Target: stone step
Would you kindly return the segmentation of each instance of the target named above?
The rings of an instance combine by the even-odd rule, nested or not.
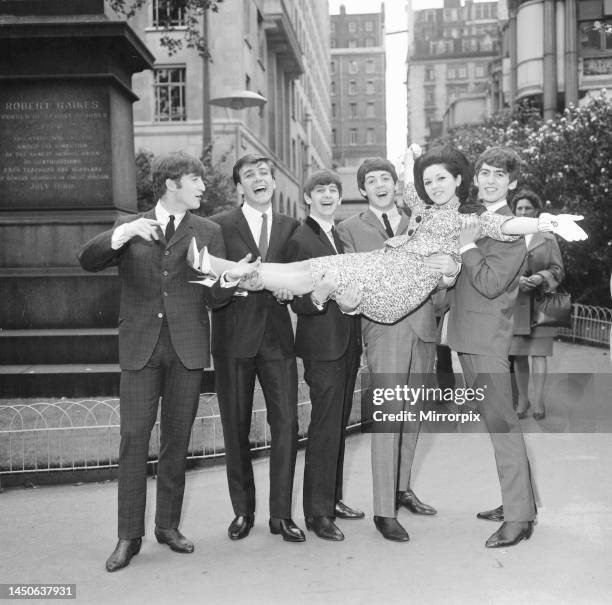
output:
[[[75,363],[71,364],[20,364],[0,365],[0,398],[5,399],[43,397],[72,397],[117,396],[119,392],[120,369],[118,364],[92,364]],[[201,392],[214,392],[214,370],[208,369],[203,371]]]
[[[48,364],[51,360],[55,364],[116,364],[118,360],[117,328],[54,328],[50,329],[24,329],[0,330],[0,364]]]

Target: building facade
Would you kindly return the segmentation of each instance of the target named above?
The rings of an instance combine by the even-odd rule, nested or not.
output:
[[[330,84],[333,163],[338,170],[358,166],[365,157],[386,156],[386,118],[385,71],[386,67],[384,41],[384,4],[379,13],[357,14],[347,14],[344,5],[340,9],[340,14],[331,16],[331,43]]]
[[[570,103],[577,103],[588,94],[612,86],[612,34],[605,32],[601,25],[612,21],[612,0],[510,0],[508,7],[508,18],[501,24],[502,38],[502,54],[493,69],[492,86],[493,111],[525,99],[529,99],[541,106],[544,117],[548,120]]]
[[[327,0],[224,0],[217,13],[209,12],[203,25],[213,61],[206,63],[195,50],[185,46],[172,53],[161,44],[163,30],[160,26],[160,11],[171,11],[172,36],[179,40],[184,33],[185,16],[180,8],[169,8],[165,0],[150,0],[132,20],[132,25],[156,57],[155,69],[134,77],[133,87],[140,100],[134,106],[136,148],[158,153],[182,148],[198,156],[206,144],[212,143],[213,162],[229,174],[236,159],[247,153],[261,153],[272,157],[276,163],[277,189],[274,202],[275,208],[294,216],[301,215],[301,186],[306,175],[316,168],[331,165],[331,125],[329,87],[329,23]],[[240,101],[229,102],[244,90],[258,93],[268,101],[260,106],[242,107]],[[224,106],[210,104],[225,98]]]
[[[470,121],[477,121],[486,115],[488,108],[486,104],[475,99],[485,98],[489,80],[489,64],[498,54],[498,2],[475,2],[467,0],[462,7],[460,0],[445,0],[443,8],[413,11],[409,29],[408,86],[408,140],[421,144],[442,134],[446,114],[449,106],[455,107],[453,115],[467,116]],[[468,95],[471,101],[458,109],[453,102]]]

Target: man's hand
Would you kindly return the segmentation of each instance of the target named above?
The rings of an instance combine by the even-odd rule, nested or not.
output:
[[[427,256],[424,260],[425,267],[434,272],[440,272],[449,277],[457,274],[460,268],[460,266],[449,254],[438,253]]]
[[[148,241],[155,240],[159,240],[161,236],[161,232],[160,228],[161,224],[159,221],[142,217],[136,220],[127,223],[123,223],[123,234],[128,240],[138,236]]]
[[[272,292],[273,296],[277,299],[278,302],[285,302],[293,300],[294,294],[289,289],[285,288],[274,290]]]
[[[461,248],[466,245],[473,243],[482,237],[482,232],[478,216],[474,214],[467,214],[465,215],[460,215],[461,221],[461,229],[459,237],[459,247]]]
[[[337,280],[336,275],[332,272],[325,272],[317,282],[311,294],[311,297],[320,302],[325,302],[333,291],[337,288]]]
[[[249,252],[246,256],[236,263],[234,267],[226,272],[226,277],[228,281],[240,281],[244,280],[246,281],[256,273],[257,273],[261,263],[261,259],[259,258],[255,261],[250,263],[252,256]]]
[[[362,292],[356,284],[351,284],[341,293],[337,295],[335,299],[338,306],[343,313],[353,313],[360,303],[362,298]]]

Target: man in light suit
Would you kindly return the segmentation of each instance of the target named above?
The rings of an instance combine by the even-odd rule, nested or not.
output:
[[[475,388],[486,387],[486,397],[479,407],[492,440],[501,487],[503,507],[477,514],[479,518],[504,521],[500,527],[485,543],[490,548],[511,546],[531,536],[536,510],[528,458],[517,414],[513,407],[508,355],[513,332],[513,309],[516,301],[519,281],[526,254],[525,241],[522,237],[513,242],[502,242],[481,236],[477,221],[470,220],[460,234],[460,250],[462,258],[462,269],[451,295],[451,302],[448,329],[448,345],[459,354],[467,386]],[[520,160],[514,151],[506,148],[491,148],[484,152],[476,162],[474,180],[486,211],[513,216],[506,202],[507,193],[516,188],[519,172]]]
[[[295,297],[290,305],[298,315],[295,346],[297,355],[303,359],[305,379],[310,388],[311,414],[305,458],[303,501],[306,527],[322,539],[339,541],[344,539],[344,535],[334,522],[334,518],[351,519],[364,518],[364,513],[348,506],[342,501],[345,431],[352,407],[354,389],[361,356],[361,333],[359,317],[345,313],[353,312],[360,301],[360,293],[355,286],[336,296],[335,300],[327,300],[338,284],[332,276],[325,276],[316,286],[311,294]],[[341,202],[342,186],[339,176],[329,170],[320,170],[313,173],[304,184],[304,199],[310,214],[296,230],[286,245],[285,258],[289,262],[342,253],[343,247],[334,227],[334,215]]]
[[[268,290],[250,291],[247,296],[235,296],[229,304],[212,313],[212,351],[215,368],[216,385],[224,436],[228,485],[235,516],[227,531],[231,540],[245,539],[253,526],[255,515],[255,489],[249,440],[255,381],[256,376],[263,390],[271,433],[270,465],[269,526],[271,533],[280,535],[287,542],[302,542],[306,538],[291,518],[292,491],[297,448],[297,372],[292,325],[287,307]],[[228,260],[239,260],[249,254],[270,262],[282,262],[285,245],[299,224],[295,219],[272,211],[271,202],[276,184],[273,161],[265,156],[250,154],[240,158],[233,167],[233,179],[244,202],[239,208],[211,217],[221,228]]]
[[[120,395],[120,442],[118,488],[118,544],[105,564],[109,573],[125,567],[140,550],[144,528],[148,447],[161,396],[161,440],[157,480],[156,539],[176,552],[192,553],[195,545],[178,531],[184,490],[186,455],[192,426],[198,406],[203,368],[209,365],[209,322],[206,308],[226,304],[236,289],[235,283],[215,283],[210,289],[189,282],[197,277],[186,261],[189,244],[194,236],[199,249],[206,245],[213,254],[223,257],[225,253],[220,227],[208,220],[188,212],[199,207],[204,190],[204,168],[199,160],[181,152],[157,157],[152,166],[153,189],[159,201],[154,209],[142,214],[118,218],[113,228],[97,236],[85,244],[78,255],[84,269],[95,272],[117,264],[122,287],[119,322],[119,354],[121,370]],[[239,280],[242,268],[238,267],[222,279]]]
[[[400,378],[408,383],[410,375],[432,372],[435,357],[436,325],[432,301],[429,297],[421,306],[399,322],[391,325],[381,324],[362,318],[362,335],[373,388],[394,388]],[[417,442],[420,423],[405,422],[401,433],[372,433],[371,444],[374,501],[374,523],[384,538],[395,541],[409,541],[409,535],[397,519],[397,508],[402,505],[415,514],[435,515],[436,509],[420,501],[410,487],[411,469]],[[361,194],[370,203],[367,210],[340,223],[338,229],[346,253],[371,251],[383,247],[385,240],[396,235],[408,234],[409,219],[395,207],[395,191],[397,176],[394,166],[384,158],[371,158],[364,161],[358,169],[357,182]],[[446,261],[455,263],[446,255],[438,255]],[[405,405],[404,400],[398,403],[401,410]]]

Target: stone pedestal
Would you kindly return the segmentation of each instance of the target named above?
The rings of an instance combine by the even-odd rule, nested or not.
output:
[[[136,212],[136,185],[133,136],[131,75],[152,66],[154,58],[126,23],[106,20],[102,0],[0,0],[0,242],[0,279],[3,285],[0,300],[0,396],[20,396],[20,380],[25,395],[46,366],[65,364],[117,364],[116,334],[119,284],[114,270],[88,275],[79,266],[75,255],[83,242],[112,225],[118,212]],[[92,384],[89,395],[98,389]],[[48,369],[57,375],[58,367]]]

